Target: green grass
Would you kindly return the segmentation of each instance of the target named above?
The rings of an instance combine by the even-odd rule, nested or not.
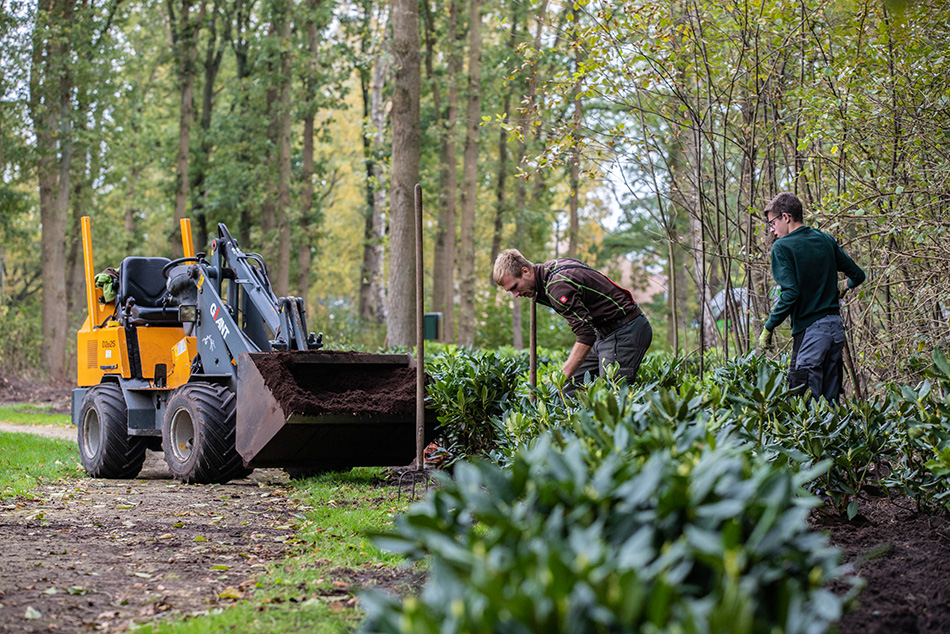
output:
[[[18,424],[41,425],[71,425],[71,415],[52,413],[52,405],[20,404],[6,404],[0,406],[0,421]]]
[[[29,433],[12,433],[0,432],[0,499],[28,494],[36,488],[42,481],[77,475],[78,451],[75,442],[58,439],[43,438]]]
[[[407,510],[409,501],[405,495],[400,497],[395,486],[380,484],[381,469],[358,468],[345,473],[330,474],[296,482],[303,505],[312,507],[298,529],[298,538],[312,544],[308,552],[320,559],[331,559],[336,566],[356,568],[383,563],[392,566],[398,565],[403,558],[380,551],[365,534],[369,531],[379,531],[390,527],[396,514]]]
[[[395,568],[403,562],[402,558],[379,550],[366,535],[391,526],[395,515],[405,511],[410,501],[404,492],[400,499],[396,486],[381,483],[382,470],[359,468],[346,473],[329,474],[294,482],[299,511],[295,528],[296,541],[292,555],[271,566],[258,580],[257,588],[251,598],[231,607],[215,610],[206,615],[179,620],[145,625],[138,631],[156,634],[202,634],[206,632],[246,632],[254,634],[283,634],[297,632],[311,634],[334,634],[356,630],[363,618],[362,612],[340,588],[350,571]]]
[[[215,609],[206,614],[180,620],[147,624],[135,629],[142,633],[169,634],[201,634],[231,632],[243,634],[269,634],[286,633],[339,634],[352,631],[359,625],[360,617],[355,610],[347,608],[345,616],[342,612],[334,612],[329,603],[317,598],[311,598],[301,603],[279,604],[263,604],[257,599],[226,608]]]

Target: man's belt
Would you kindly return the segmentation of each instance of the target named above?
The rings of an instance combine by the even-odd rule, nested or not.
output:
[[[635,319],[643,314],[639,306],[635,306],[633,311],[617,319],[601,323],[595,326],[595,330],[603,339],[624,325]]]

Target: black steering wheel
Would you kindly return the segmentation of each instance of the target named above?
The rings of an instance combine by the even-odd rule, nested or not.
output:
[[[204,261],[204,253],[200,253],[195,256],[188,256],[182,257],[172,260],[163,266],[162,273],[163,277],[168,278],[168,272],[174,267],[187,262],[193,262],[198,263]]]

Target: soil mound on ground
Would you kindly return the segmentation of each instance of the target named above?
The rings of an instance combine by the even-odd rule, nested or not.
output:
[[[171,482],[163,463],[153,453],[141,477],[135,480],[100,480],[82,477],[59,481],[44,488],[36,497],[22,497],[0,501],[0,632],[60,632],[125,631],[132,625],[175,615],[195,615],[236,603],[254,592],[257,579],[266,572],[266,565],[286,556],[296,520],[295,503],[283,485],[287,476],[273,470],[259,470],[250,478],[223,485],[197,486]]]
[[[942,634],[950,631],[950,520],[944,516],[931,516],[916,512],[912,500],[880,498],[862,501],[859,515],[851,521],[836,515],[815,515],[813,529],[829,532],[831,543],[843,550],[845,561],[852,564],[857,575],[864,579],[866,585],[858,597],[858,606],[845,615],[838,625],[842,634]]]
[[[55,413],[69,413],[69,402],[71,390],[75,387],[72,383],[60,382],[41,381],[25,377],[20,377],[8,374],[0,374],[0,403],[27,403],[51,405]]]

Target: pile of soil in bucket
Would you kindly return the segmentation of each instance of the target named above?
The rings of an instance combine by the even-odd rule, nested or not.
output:
[[[357,359],[368,356],[364,353],[345,351],[301,351],[291,352],[279,351],[255,358],[255,364],[266,386],[287,413],[315,416],[327,414],[384,415],[412,418],[416,410],[417,369],[409,366],[360,363]],[[315,362],[314,356],[319,356],[322,362]]]

